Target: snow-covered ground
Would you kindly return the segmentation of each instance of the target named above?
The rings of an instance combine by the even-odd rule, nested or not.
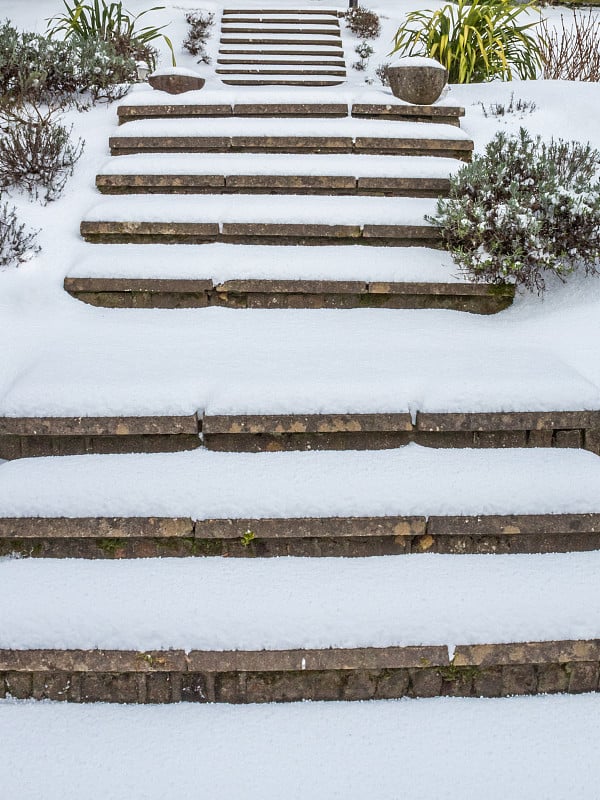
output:
[[[564,800],[575,797],[591,800],[597,796],[599,774],[597,752],[600,729],[600,695],[585,695],[479,700],[455,698],[354,703],[307,703],[290,705],[129,707],[102,705],[87,707],[45,702],[0,701],[0,772],[3,797],[24,800],[171,800],[190,798],[288,800],[398,800],[403,797],[412,800],[506,800]]]

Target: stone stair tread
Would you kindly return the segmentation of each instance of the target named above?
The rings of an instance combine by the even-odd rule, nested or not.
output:
[[[284,195],[274,198],[263,195],[216,195],[170,196],[167,205],[160,195],[140,195],[133,204],[130,198],[117,196],[102,199],[84,215],[82,224],[95,222],[196,223],[219,226],[230,224],[262,223],[267,224],[317,226],[407,226],[432,227],[425,219],[425,215],[435,213],[436,200],[427,198],[391,198],[343,196],[339,197],[311,196],[309,204],[303,196]]]
[[[386,120],[355,118],[323,119],[249,118],[228,117],[211,119],[209,123],[201,119],[149,119],[129,121],[120,126],[115,138],[170,137],[236,137],[265,136],[330,138],[334,137],[365,138],[377,138],[452,141],[464,146],[473,145],[470,137],[461,128],[435,123],[425,124],[403,120]]]
[[[302,78],[288,77],[290,78],[262,77],[257,76],[253,78],[242,75],[228,76],[221,81],[226,85],[239,86],[308,86],[317,87],[336,86],[341,84],[343,80],[321,77],[318,78],[306,76]]]
[[[400,158],[382,155],[354,154],[283,154],[275,156],[268,154],[225,153],[209,154],[188,154],[170,153],[148,154],[140,153],[108,159],[99,170],[98,175],[211,175],[215,176],[238,175],[347,176],[355,178],[447,178],[461,167],[461,163],[455,159],[421,156],[407,156]]]
[[[441,647],[460,648],[461,662],[482,664],[487,649],[465,646],[569,640],[590,640],[587,652],[598,651],[600,600],[596,587],[600,578],[600,552],[515,557],[434,556],[424,559],[395,557],[363,560],[282,559],[250,560],[245,559],[98,561],[11,559],[0,562],[1,649],[125,650],[248,651],[335,648]],[[418,659],[436,654],[421,651],[412,655]],[[23,586],[36,586],[36,592],[23,592]],[[491,663],[499,657],[487,651]]]
[[[348,281],[404,283],[443,283],[464,286],[467,291],[473,286],[467,277],[458,272],[451,257],[447,252],[422,248],[408,248],[400,254],[396,250],[380,249],[375,260],[371,248],[357,246],[345,248],[326,246],[319,248],[319,258],[315,259],[315,250],[311,247],[275,245],[269,246],[259,245],[249,246],[214,243],[203,245],[203,258],[199,260],[193,248],[183,245],[153,245],[151,254],[145,245],[104,245],[100,248],[88,244],[66,273],[67,277],[77,279],[99,279],[108,278],[174,280],[201,280],[209,278],[217,284],[230,280],[277,280]]]
[[[447,526],[455,536],[464,533],[464,517],[471,517],[470,527],[477,527],[477,517],[486,518],[488,530],[498,530],[512,523],[511,534],[536,530],[536,516],[547,515],[556,521],[554,529],[565,532],[583,530],[600,532],[600,499],[596,490],[600,476],[600,460],[592,454],[579,450],[507,449],[491,450],[437,450],[414,445],[380,452],[340,451],[224,454],[201,449],[185,453],[123,455],[92,455],[12,461],[0,466],[0,539],[12,536],[6,519],[65,518],[64,529],[69,527],[68,518],[172,518],[183,520],[299,520],[308,519],[395,518],[414,519],[414,533],[425,533],[424,520],[431,519],[437,528]],[[190,525],[182,521],[165,535],[190,536]],[[283,531],[271,532],[253,528],[257,536],[292,535]],[[235,528],[224,537],[241,536]],[[123,536],[140,535],[123,528]],[[72,536],[94,535],[76,532],[71,525]],[[593,515],[579,521],[577,515]]]

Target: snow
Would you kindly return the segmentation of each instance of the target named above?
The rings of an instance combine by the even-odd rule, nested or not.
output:
[[[134,120],[121,125],[114,134],[117,138],[134,137],[175,137],[294,136],[321,137],[349,137],[354,140],[360,137],[376,138],[457,141],[469,141],[469,135],[462,129],[451,125],[432,123],[422,123],[409,121],[354,118],[252,118],[227,117],[223,118],[175,118]],[[293,102],[289,97],[282,102]],[[248,97],[245,102],[253,102]]]
[[[597,756],[600,710],[600,695],[486,699],[450,698],[349,703],[309,703],[237,706],[184,704],[172,706],[125,706],[98,704],[90,707],[47,702],[0,701],[1,783],[6,796],[27,800],[111,800],[178,800],[182,798],[210,797],[219,800],[246,798],[304,800],[308,797],[351,800],[397,800],[402,797],[420,800],[534,798],[560,800],[570,797],[594,798],[600,776]]]
[[[195,77],[193,78],[202,77],[197,71],[181,67],[168,67],[164,66],[154,71],[149,77],[172,76]]]
[[[110,197],[100,201],[82,216],[85,221],[111,220],[117,221],[229,223],[262,222],[271,224],[280,223],[284,224],[363,225],[370,224],[427,226],[425,215],[435,214],[437,200],[426,198],[339,196],[259,195],[241,195],[170,195],[167,204],[161,195],[137,195],[134,203],[129,196]]]
[[[182,559],[174,558],[104,561],[0,558],[0,648],[242,650],[475,644],[600,638],[600,552],[537,555],[405,555],[368,558]]]
[[[406,56],[402,57],[396,57],[390,62],[390,66],[397,67],[430,67],[441,69],[445,69],[445,67],[438,61],[432,58],[421,56]]]
[[[124,155],[107,161],[98,171],[102,175],[309,175],[365,177],[447,178],[461,167],[456,159],[432,157],[402,157],[354,154],[284,154],[280,155],[235,153],[201,154],[196,153],[186,154],[173,153]]]
[[[222,453],[203,450],[169,454],[95,455],[26,459],[5,463],[0,468],[0,517],[172,516],[199,519],[224,518],[288,518],[338,516],[468,515],[600,512],[600,459],[588,452],[576,450],[564,452],[554,449],[436,450],[410,445],[395,450],[258,453]]]
[[[212,243],[202,246],[200,259],[196,249],[185,245],[152,245],[152,258],[147,245],[84,245],[79,247],[68,272],[70,276],[81,277],[182,278],[212,278],[216,283],[233,279],[342,280],[408,282],[469,282],[459,275],[457,269],[448,253],[421,247],[404,248],[400,251],[394,248],[379,248],[374,259],[372,248],[358,245],[354,247],[324,246],[317,251],[311,246],[249,246]]]

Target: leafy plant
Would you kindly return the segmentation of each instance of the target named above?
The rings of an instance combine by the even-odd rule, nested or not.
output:
[[[60,32],[66,40],[72,37],[81,40],[99,40],[112,43],[119,54],[131,56],[138,60],[146,60],[152,69],[156,69],[157,53],[151,43],[162,37],[170,50],[174,67],[176,63],[174,51],[170,38],[160,32],[167,26],[147,26],[140,28],[136,27],[139,19],[148,13],[164,9],[164,6],[157,6],[133,15],[124,9],[121,1],[108,3],[104,0],[94,0],[90,3],[86,3],[82,0],[76,0],[73,6],[69,6],[69,0],[62,0],[67,12],[48,19],[48,35],[52,37]]]
[[[41,197],[47,202],[55,199],[61,194],[68,179],[73,172],[75,164],[80,157],[84,146],[80,138],[75,144],[71,139],[71,130],[58,122],[31,118],[26,123],[20,122],[7,124],[0,139],[0,187],[18,186],[23,188],[36,199]]]
[[[367,41],[361,41],[355,48],[355,53],[359,56],[359,60],[351,66],[358,71],[364,71],[366,68],[370,57],[374,51]]]
[[[379,64],[375,71],[376,76],[380,80],[381,84],[385,86],[389,86],[389,77],[388,70],[390,65],[386,62]]]
[[[542,75],[544,79],[600,82],[600,32],[597,16],[590,10],[586,16],[573,11],[572,25],[565,25],[565,19],[561,14],[561,27],[550,26],[545,19],[541,24],[539,34],[539,44],[542,67]]]
[[[354,34],[362,39],[376,38],[380,35],[381,29],[380,21],[378,15],[374,12],[358,6],[348,10],[344,15],[347,28]]]
[[[16,210],[5,203],[0,208],[0,266],[10,266],[27,260],[40,249],[35,243],[37,232],[28,232],[23,224],[19,224],[16,214]]]
[[[543,291],[545,273],[551,273],[563,278],[580,266],[588,273],[597,272],[600,265],[600,152],[588,145],[560,140],[545,143],[522,128],[517,136],[509,136],[501,132],[489,143],[483,155],[477,157],[452,177],[449,197],[438,200],[437,215],[429,220],[440,227],[444,242],[462,271],[474,280],[498,284],[508,282]]]
[[[135,79],[136,69],[135,60],[117,54],[112,44],[98,40],[55,40],[30,32],[20,32],[6,22],[0,26],[0,109],[3,114],[14,114],[25,105],[35,106],[39,114],[52,116],[54,112],[70,105],[82,106],[100,99],[113,99],[122,96],[128,88],[121,86]],[[25,123],[30,115],[24,114]]]
[[[539,41],[531,32],[540,23],[523,21],[535,7],[531,4],[512,5],[509,0],[457,0],[457,3],[448,3],[438,10],[414,11],[408,13],[405,21],[395,34],[395,44],[393,52],[408,56],[423,55],[436,59],[448,69],[450,83],[469,83],[486,81],[498,77],[504,80],[511,80],[515,74],[522,79],[535,79],[540,63]]]
[[[249,529],[243,533],[240,539],[241,544],[245,547],[249,547],[252,542],[256,537],[255,533]]]
[[[206,43],[210,37],[210,29],[214,23],[214,15],[212,12],[192,11],[187,13],[185,18],[189,28],[187,35],[183,43],[183,47],[192,55],[199,56],[198,63],[210,64],[210,59],[205,48]]]

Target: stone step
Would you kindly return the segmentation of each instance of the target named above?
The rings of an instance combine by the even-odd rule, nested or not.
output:
[[[311,45],[298,50],[293,46],[286,46],[282,47],[276,46],[263,47],[259,46],[242,48],[238,47],[221,47],[219,51],[219,56],[224,55],[239,55],[272,56],[282,55],[291,56],[313,56],[334,57],[338,59],[343,59],[343,52],[339,49],[332,49],[325,46],[315,46]]]
[[[306,78],[302,80],[290,78],[264,78],[260,77],[252,78],[245,78],[239,75],[220,79],[224,85],[243,86],[288,86],[323,87],[339,85],[345,81],[338,79],[328,79]]]
[[[318,8],[306,9],[278,9],[274,8],[260,9],[246,8],[248,9],[224,9],[222,13],[222,19],[229,16],[250,15],[254,17],[279,15],[288,16],[322,16],[339,18],[340,14],[339,9],[322,9]]]
[[[226,118],[230,117],[329,118],[335,117],[344,118],[350,116],[359,118],[404,121],[432,122],[460,126],[460,117],[464,116],[464,108],[449,106],[419,106],[403,104],[378,105],[374,104],[354,104],[350,106],[343,103],[282,103],[266,102],[225,105],[227,104],[188,104],[182,98],[179,102],[167,105],[161,104],[150,104],[122,105],[117,108],[119,124],[135,120],[169,118]],[[296,55],[303,55],[300,51]]]
[[[341,68],[328,67],[320,69],[308,69],[301,66],[298,70],[290,67],[284,68],[267,68],[263,67],[253,68],[241,67],[235,68],[218,68],[214,71],[219,75],[237,76],[244,75],[267,76],[287,76],[291,77],[312,76],[333,77],[337,76],[346,77],[346,72],[345,68]]]
[[[291,15],[268,16],[247,16],[227,15],[222,21],[222,27],[231,25],[250,24],[253,26],[262,26],[298,24],[305,26],[333,26],[339,28],[339,19],[333,16],[329,17],[323,15],[317,16],[313,19],[307,16],[300,15],[295,17]]]
[[[432,123],[424,126],[417,121],[342,118],[338,119],[301,118],[297,119],[236,117],[212,119],[209,128],[201,118],[169,119],[142,119],[125,123],[109,141],[112,156],[148,152],[189,152],[352,153],[423,156],[428,155],[470,161],[474,142],[461,130],[449,125]]]
[[[94,453],[169,452],[192,449],[199,446],[199,424],[196,414],[184,416],[126,416],[104,417],[0,417],[0,458],[9,459],[26,457]]]
[[[223,36],[220,40],[220,45],[256,45],[260,46],[271,45],[294,45],[299,47],[321,45],[336,49],[342,50],[343,46],[339,36],[330,35],[325,38],[322,33],[320,39],[316,36],[308,39],[306,34],[298,34],[297,37],[283,34],[280,39],[273,36],[262,37],[242,36]]]
[[[217,58],[217,64],[224,65],[271,66],[297,66],[302,67],[323,66],[345,68],[345,63],[343,59],[323,60],[319,58],[308,58],[292,60],[279,57],[278,56],[272,57],[262,56],[264,57],[251,59],[242,57],[238,58]]]
[[[453,516],[310,517],[294,518],[230,518],[194,520],[182,517],[0,517],[0,556],[49,558],[119,559],[123,558],[198,557],[266,558],[287,556],[298,557],[369,557],[391,555],[432,553],[464,555],[469,554],[551,553],[600,550],[600,514],[544,514]]]
[[[501,697],[555,693],[598,692],[600,641],[563,640],[504,644],[456,645],[451,659],[447,646],[239,651],[160,650],[156,651],[92,650],[0,650],[0,693],[19,699],[57,700],[74,702],[155,703],[189,702],[206,703],[238,703],[290,702],[306,700],[365,700],[445,696],[462,697]]]
[[[514,288],[462,283],[372,283],[343,281],[259,280],[231,280],[217,285],[210,280],[164,280],[159,279],[66,277],[64,281],[64,289],[75,298],[95,306],[117,308],[195,308],[211,306],[263,309],[298,308],[400,308],[407,309],[440,308],[484,314],[497,313],[510,305],[514,296]]]
[[[257,25],[252,27],[248,26],[241,26],[237,24],[222,25],[221,30],[222,37],[227,36],[247,35],[254,34],[261,36],[269,36],[273,34],[305,35],[312,36],[327,36],[340,37],[339,26],[328,26],[316,28],[296,25],[292,25],[277,27]]]
[[[269,154],[232,154],[207,155],[193,154],[144,154],[121,156],[106,163],[96,178],[97,189],[104,194],[149,193],[201,193],[222,194],[231,193],[375,195],[424,197],[437,197],[449,191],[451,175],[458,170],[460,162],[450,159],[405,156],[401,159],[379,156],[340,154],[327,155],[303,154],[281,155],[275,160]]]
[[[204,446],[213,451],[244,452],[311,450],[367,450],[397,448],[412,442],[432,448],[583,448],[600,456],[600,411],[436,413],[417,411],[414,424],[409,413],[301,414],[205,414],[200,420],[194,415],[179,417],[157,416],[142,417],[0,417],[0,459],[12,459],[31,456],[68,455],[88,453],[169,452]]]

